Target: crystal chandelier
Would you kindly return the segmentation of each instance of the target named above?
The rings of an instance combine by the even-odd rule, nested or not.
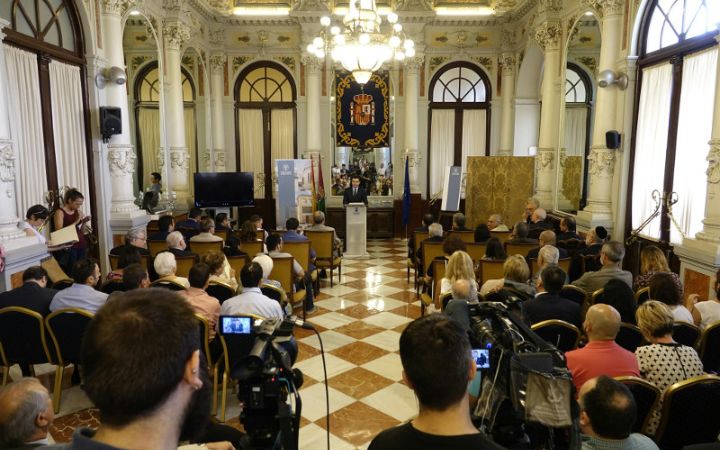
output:
[[[402,25],[398,23],[398,15],[391,11],[387,16],[387,21],[392,27],[384,33],[380,31],[382,20],[378,13],[375,0],[350,0],[347,14],[343,17],[342,24],[333,24],[330,17],[324,16],[319,20],[322,27],[320,34],[306,47],[309,53],[321,59],[329,52],[333,61],[338,61],[348,71],[352,73],[356,82],[362,85],[368,82],[373,72],[378,70],[387,61],[393,58],[400,61],[415,54],[414,41],[405,37]]]

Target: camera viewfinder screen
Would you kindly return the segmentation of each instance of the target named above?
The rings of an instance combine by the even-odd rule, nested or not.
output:
[[[222,334],[251,334],[252,328],[252,317],[239,317],[223,316],[221,324],[222,324]]]
[[[489,350],[487,349],[472,349],[472,354],[474,359],[476,363],[476,369],[490,369],[490,365]]]

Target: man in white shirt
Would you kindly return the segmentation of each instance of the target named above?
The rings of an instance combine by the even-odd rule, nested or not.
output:
[[[242,268],[240,276],[243,287],[242,293],[223,302],[221,308],[220,315],[245,315],[250,314],[260,316],[266,318],[276,318],[281,319],[285,317],[280,303],[262,294],[260,286],[263,275],[262,267],[257,262],[252,262]]]
[[[72,275],[74,282],[72,286],[60,291],[54,296],[49,308],[51,312],[67,308],[78,308],[86,310],[94,314],[105,304],[108,294],[96,290],[95,287],[101,279],[101,273],[97,261],[92,257],[77,261],[73,266]]]

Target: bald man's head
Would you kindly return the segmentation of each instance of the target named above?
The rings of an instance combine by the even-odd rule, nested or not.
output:
[[[540,246],[547,245],[555,245],[556,243],[556,234],[551,230],[546,230],[542,232],[541,232],[539,236]]]
[[[48,430],[54,419],[52,402],[47,389],[36,378],[24,378],[6,386],[0,390],[0,448],[6,448],[19,447],[26,443],[46,438]]]
[[[590,307],[587,312],[584,327],[586,333],[590,341],[605,340],[614,340],[619,331],[621,322],[621,317],[618,311],[612,306],[605,304],[597,304]]]
[[[453,284],[451,288],[452,295],[453,299],[458,299],[467,300],[470,295],[470,285],[469,280],[465,279],[457,279]]]

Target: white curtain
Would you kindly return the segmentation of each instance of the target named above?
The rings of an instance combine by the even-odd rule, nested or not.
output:
[[[240,109],[238,114],[239,118],[240,160],[240,170],[244,172],[253,172],[255,175],[255,186],[256,192],[255,197],[260,198],[264,197],[264,189],[263,184],[258,181],[257,173],[264,173],[264,151],[263,128],[263,121],[262,110],[258,109]]]
[[[141,107],[138,116],[138,124],[140,139],[141,155],[138,155],[142,160],[143,171],[142,176],[142,189],[149,187],[151,180],[151,173],[156,172],[161,173],[159,161],[160,145],[160,113],[158,108]],[[167,187],[167,180],[163,184]]]
[[[678,195],[679,202],[671,208],[677,224],[685,235],[692,237],[702,229],[706,196],[706,178],[700,175],[700,169],[705,167],[708,150],[708,142],[711,138],[717,66],[718,51],[716,47],[684,58],[678,126],[678,130],[673,185],[673,189]],[[671,227],[671,243],[680,244],[683,236],[673,223]]]
[[[632,209],[632,225],[635,229],[650,216],[654,209],[655,204],[651,195],[652,191],[656,189],[662,193],[663,187],[669,123],[670,103],[672,83],[672,66],[668,62],[660,65],[647,68],[643,70],[643,79],[641,88],[636,136],[636,149],[633,176]],[[642,235],[659,240],[660,234],[660,216],[658,216],[643,230]]]
[[[566,156],[584,156],[585,152],[587,125],[587,116],[588,110],[586,106],[576,107],[567,106],[566,103],[564,130],[565,128],[564,141],[564,146],[566,150]]]
[[[294,159],[294,132],[293,109],[273,109],[271,112],[271,158],[273,162],[272,167],[273,178],[275,178],[276,174],[274,161],[277,159]],[[277,188],[276,183],[273,183],[273,198],[275,198]]]
[[[454,157],[454,134],[455,110],[436,109],[432,111],[430,150],[430,175],[429,184],[430,188],[429,195],[433,196],[442,189],[446,167],[453,165]]]
[[[463,122],[461,150],[462,154],[461,159],[461,168],[462,177],[461,197],[465,199],[465,181],[467,176],[466,172],[468,156],[484,156],[486,147],[486,110],[479,109],[475,110],[463,110]]]
[[[51,60],[49,71],[53,129],[58,181],[59,186],[75,187],[86,196],[86,201],[89,201],[89,182],[88,175],[89,169],[87,156],[84,126],[84,113],[81,80],[79,67]]]
[[[8,86],[10,117],[10,123],[16,151],[16,193],[18,214],[24,217],[25,211],[32,205],[45,203],[44,198],[48,188],[43,135],[41,104],[37,55],[16,48],[5,44],[6,63],[8,74]]]
[[[198,165],[196,147],[196,132],[195,111],[193,107],[186,107],[184,110],[185,138],[185,142],[189,153],[190,159],[188,184],[191,195],[194,195],[194,173],[196,173]]]

